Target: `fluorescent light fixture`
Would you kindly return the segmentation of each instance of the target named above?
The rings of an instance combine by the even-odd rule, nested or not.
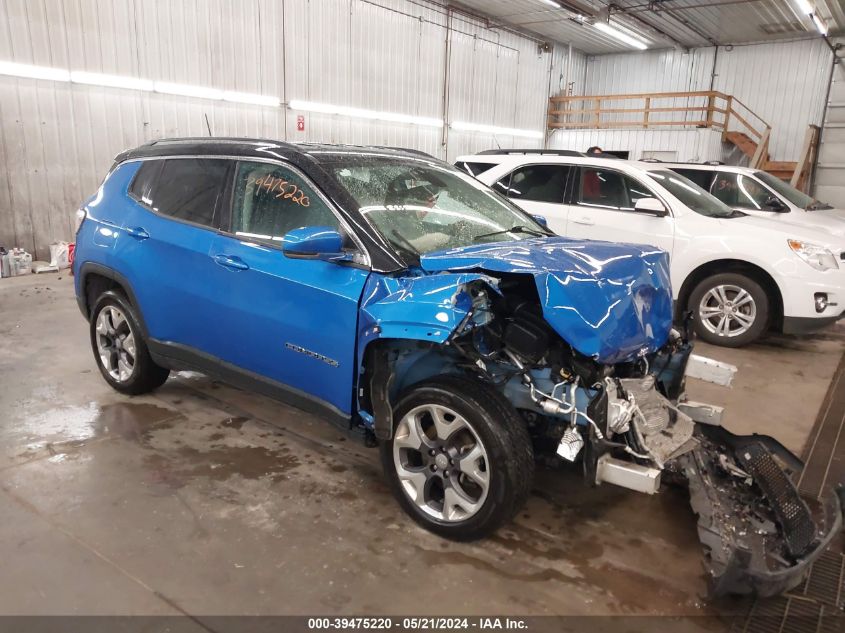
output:
[[[543,138],[543,132],[539,131],[522,129],[511,128],[457,121],[451,123],[451,127],[456,130],[480,132],[484,133],[517,136],[529,138]]]
[[[810,4],[809,0],[796,0],[798,6],[801,11],[805,14],[810,14],[814,13],[814,7]]]
[[[329,104],[298,100],[291,100],[288,105],[291,109],[359,118],[434,127],[443,127],[442,119],[415,116],[397,113],[376,111]]]
[[[143,91],[153,91],[153,81],[149,80],[126,76],[121,76],[87,72],[81,71],[70,71],[70,80],[75,83]]]
[[[538,0],[544,4],[557,8],[562,8],[560,4],[554,0]]]
[[[814,13],[811,18],[820,34],[827,35],[828,31],[827,25],[818,15]]]
[[[154,91],[160,93],[199,98],[206,99],[219,100],[223,100],[223,91],[221,90],[199,86],[157,81],[154,84]]]
[[[230,102],[276,107],[280,107],[281,103],[279,98],[272,96],[268,96],[257,94],[232,91],[225,91],[223,94],[223,100]]]
[[[647,43],[637,38],[609,25],[608,23],[598,21],[593,23],[593,26],[597,29],[610,36],[639,50],[646,50],[648,47]]]
[[[0,74],[25,78],[40,79],[65,82],[70,81],[70,73],[65,69],[24,64],[10,62],[0,61]]]

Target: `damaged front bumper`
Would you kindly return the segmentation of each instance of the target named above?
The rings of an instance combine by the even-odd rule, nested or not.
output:
[[[713,597],[729,594],[754,594],[763,597],[777,595],[793,588],[801,583],[811,563],[823,553],[842,528],[843,510],[840,496],[832,491],[822,499],[808,498],[800,494],[794,482],[803,468],[801,461],[770,436],[737,436],[718,426],[698,425],[699,446],[675,460],[673,465],[688,483],[691,505],[698,518],[698,533],[703,546],[710,591]]]

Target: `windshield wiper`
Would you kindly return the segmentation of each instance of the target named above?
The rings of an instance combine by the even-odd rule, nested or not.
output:
[[[475,236],[473,239],[476,240],[484,238],[508,233],[527,234],[540,237],[549,235],[547,234],[521,225],[517,225],[509,229],[492,232]]]

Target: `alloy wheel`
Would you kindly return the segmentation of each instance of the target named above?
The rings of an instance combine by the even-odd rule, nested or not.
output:
[[[728,284],[715,286],[706,292],[701,299],[698,309],[699,319],[704,328],[716,336],[725,337],[735,337],[746,333],[753,325],[757,317],[757,307],[753,297],[748,291],[736,285]]]
[[[481,509],[487,497],[490,481],[490,465],[486,450],[478,435],[467,420],[455,411],[444,405],[421,405],[408,412],[398,423],[393,442],[393,461],[403,490],[410,500],[423,512],[443,522],[459,522],[470,518]]]
[[[111,378],[118,382],[125,382],[131,377],[134,370],[136,358],[136,348],[134,334],[128,320],[120,309],[112,305],[107,305],[98,314],[96,324],[96,343],[100,362]]]

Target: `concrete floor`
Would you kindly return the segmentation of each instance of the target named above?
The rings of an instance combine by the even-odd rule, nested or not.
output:
[[[87,327],[76,307],[68,274],[1,280],[0,289],[0,614],[489,614],[651,614],[700,615],[745,609],[743,600],[707,605],[694,520],[682,491],[671,489],[651,498],[611,487],[585,489],[576,469],[538,472],[536,491],[516,521],[487,541],[457,545],[423,531],[404,516],[385,489],[375,451],[362,447],[308,414],[186,372],[175,376],[152,396],[127,398],[109,389],[98,373],[89,347]],[[732,430],[768,432],[800,452],[845,344],[845,329],[836,328],[806,339],[777,337],[739,352],[700,345],[697,352],[740,365],[732,390],[690,380],[690,397],[728,406],[727,424]]]

